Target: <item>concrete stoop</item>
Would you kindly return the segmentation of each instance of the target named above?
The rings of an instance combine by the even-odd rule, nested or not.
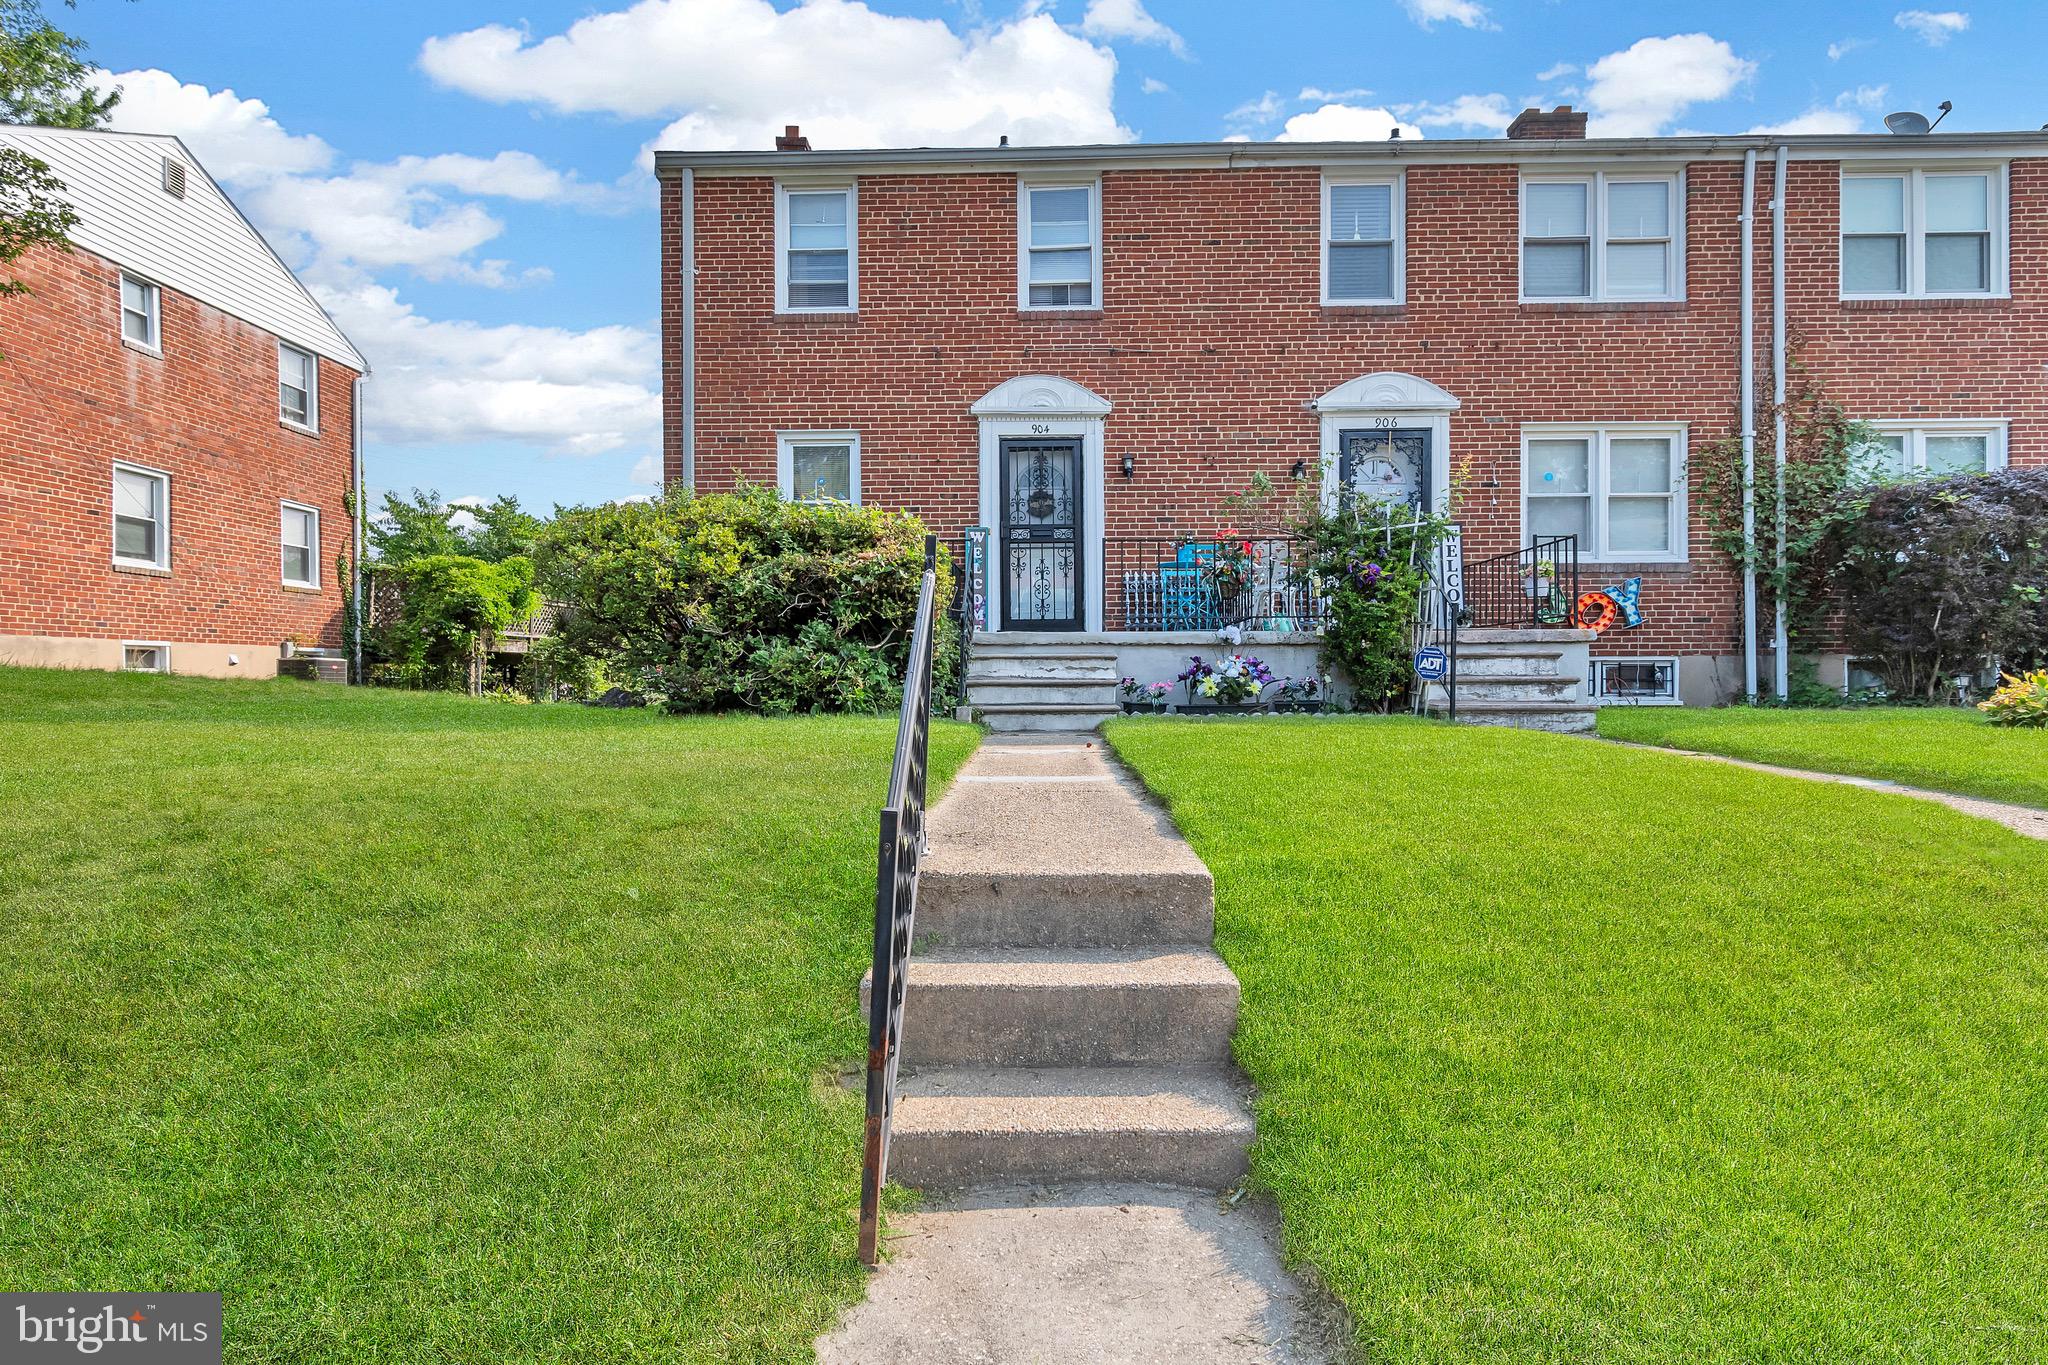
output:
[[[1487,628],[1461,632],[1457,643],[1456,718],[1465,723],[1538,729],[1560,733],[1590,733],[1595,729],[1596,709],[1583,697],[1587,647],[1594,633],[1577,629],[1525,629]],[[1443,712],[1446,700],[1442,687],[1433,687],[1428,701],[1431,712]]]
[[[908,971],[899,1099],[891,1144],[891,1175],[909,1185],[942,1188],[1009,1182],[1119,1180],[1224,1188],[1245,1176],[1252,1128],[1245,1090],[1228,1063],[1239,998],[1237,978],[1212,950],[1213,885],[1207,868],[1091,735],[991,737],[930,816],[931,851],[922,868],[916,943]]]
[[[1027,633],[978,635],[972,642],[966,666],[967,703],[993,733],[1087,731],[1116,713],[1118,678],[1116,649],[1101,645],[1037,640]]]

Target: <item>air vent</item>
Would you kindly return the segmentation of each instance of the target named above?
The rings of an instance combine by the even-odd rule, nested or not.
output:
[[[174,198],[184,199],[186,186],[186,172],[183,163],[170,157],[163,157],[162,162],[161,182],[163,190]]]

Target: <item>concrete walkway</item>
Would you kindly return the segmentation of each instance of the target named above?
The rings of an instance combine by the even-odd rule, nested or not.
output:
[[[1602,742],[1630,748],[1703,759],[1776,775],[1859,787],[1942,804],[1968,815],[1997,822],[2022,835],[2048,841],[2048,810],[1904,785],[1889,780],[1784,767],[1712,753],[1604,738]]]
[[[887,1260],[871,1283],[870,1297],[816,1346],[823,1362],[1218,1362],[1224,1365],[1305,1365],[1342,1359],[1342,1320],[1281,1269],[1270,1214],[1227,1193],[1245,1179],[1253,1130],[1248,1087],[1229,1062],[1239,983],[1212,948],[1213,886],[1209,873],[1165,815],[1090,734],[994,735],[969,761],[928,822],[932,849],[921,876],[917,936],[906,988],[901,1084],[891,1143],[891,1178],[928,1192],[922,1211],[890,1222]]]

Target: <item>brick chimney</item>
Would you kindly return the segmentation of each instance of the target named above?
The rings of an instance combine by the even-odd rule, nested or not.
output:
[[[1585,139],[1588,116],[1585,112],[1576,111],[1569,105],[1561,105],[1548,112],[1535,108],[1527,108],[1516,117],[1507,129],[1506,136],[1515,140],[1538,139]]]
[[[780,152],[798,152],[811,150],[809,139],[801,134],[799,126],[792,124],[785,127],[784,133],[775,139],[775,149]],[[1583,126],[1584,116],[1580,115],[1580,121]]]

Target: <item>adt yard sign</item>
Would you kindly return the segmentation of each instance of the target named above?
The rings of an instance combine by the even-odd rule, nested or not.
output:
[[[1430,682],[1439,681],[1446,677],[1449,665],[1448,654],[1437,646],[1425,646],[1416,652],[1413,662],[1413,669],[1419,679]]]

